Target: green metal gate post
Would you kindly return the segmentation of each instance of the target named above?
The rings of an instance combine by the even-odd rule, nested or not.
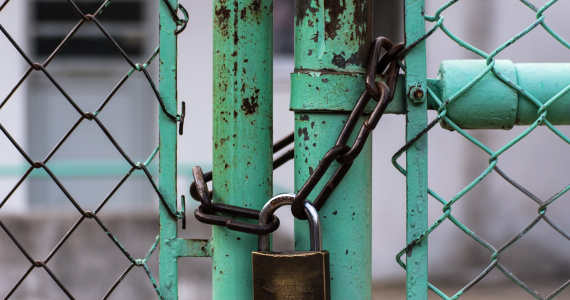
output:
[[[175,33],[177,25],[164,1],[169,1],[172,7],[178,7],[177,0],[165,0],[159,2],[160,7],[159,11],[160,29],[159,35],[160,43],[159,85],[160,93],[167,111],[177,112],[177,89],[176,85],[177,63],[177,39]],[[159,109],[159,175],[160,191],[172,211],[177,211],[177,188],[176,184],[177,168],[177,122],[169,118],[163,111]],[[160,219],[160,249],[159,258],[160,262],[159,275],[161,296],[165,299],[178,299],[178,268],[177,263],[178,257],[177,250],[170,246],[171,241],[177,237],[177,220],[170,216],[166,207],[161,202],[159,207]]]
[[[427,135],[423,135],[411,148],[406,151],[406,166],[407,174],[406,179],[407,205],[406,240],[408,244],[417,239],[428,227],[428,213],[427,202],[428,198],[427,175]],[[406,87],[407,103],[406,142],[410,141],[420,133],[427,125],[427,101],[426,54],[425,41],[422,41],[406,54]],[[427,276],[428,256],[427,239],[409,249],[406,255],[407,277],[406,283],[407,293],[407,299],[428,299],[428,280]],[[406,44],[410,45],[424,36],[425,32],[425,22],[424,18],[425,6],[424,0],[405,0],[405,30]]]
[[[372,39],[372,0],[296,0],[295,70],[291,77],[291,109],[295,111],[295,189],[299,190],[328,149],[334,145],[350,111],[365,88],[364,81],[365,64]],[[349,172],[319,213],[323,234],[323,247],[330,252],[331,295],[335,299],[371,299],[371,144],[369,140]],[[309,234],[305,221],[295,220],[295,243],[297,249],[309,249]],[[327,180],[323,179],[307,199],[314,199]],[[333,173],[331,169],[324,177],[329,178]]]
[[[243,207],[259,209],[269,200],[272,194],[272,46],[272,0],[215,0],[214,5],[213,70],[214,78],[213,111],[214,121],[213,144],[213,201]],[[257,249],[257,236],[225,229],[218,226],[213,226],[213,299],[252,299],[251,252]]]

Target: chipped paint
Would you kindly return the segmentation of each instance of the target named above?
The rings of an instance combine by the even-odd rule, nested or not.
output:
[[[295,23],[297,28],[295,48],[297,52],[310,53],[305,57],[296,57],[296,69],[324,69],[339,70],[343,69],[358,70],[363,70],[372,36],[371,27],[366,24],[371,22],[371,17],[366,8],[371,5],[372,0],[312,0],[308,1],[296,1]],[[304,62],[298,61],[297,58],[302,58]],[[303,28],[302,32],[299,28]]]
[[[295,187],[297,191],[314,171],[325,153],[334,145],[345,120],[364,87],[364,64],[371,40],[371,0],[313,0],[305,1],[297,0],[296,12],[295,72],[291,76],[291,109],[295,111]],[[336,232],[333,236],[323,235],[323,246],[331,252],[331,292],[337,299],[348,299],[357,295],[365,299],[370,299],[371,277],[370,219],[371,185],[367,179],[371,171],[371,143],[367,143],[351,169],[351,175],[346,176],[319,213],[324,232]],[[308,233],[304,222],[296,220],[295,228],[295,249],[307,249]],[[308,199],[313,200],[327,181],[322,179]],[[362,218],[356,218],[340,213],[348,208],[352,212],[357,211]],[[336,168],[332,167],[324,177],[329,179]],[[347,244],[354,245],[350,253],[345,253]]]
[[[221,116],[214,119],[213,141],[215,146],[213,164],[213,201],[242,207],[261,208],[272,194],[272,152],[267,150],[272,148],[272,102],[272,0],[214,0],[214,54],[213,61],[214,83],[213,104],[214,116]],[[243,234],[214,226],[212,246],[217,250],[212,254],[213,268],[213,288],[216,292],[213,299],[251,299],[251,251],[257,248],[256,236]]]

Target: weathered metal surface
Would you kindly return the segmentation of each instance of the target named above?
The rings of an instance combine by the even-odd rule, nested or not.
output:
[[[170,246],[170,241],[177,238],[177,220],[170,215],[169,211],[176,211],[177,193],[177,123],[162,111],[159,111],[159,174],[160,190],[168,208],[161,202],[159,207],[160,219],[160,238],[159,242],[160,250],[159,257],[160,265],[159,272],[161,296],[165,299],[178,299],[178,250]],[[176,84],[177,68],[177,39],[175,33],[177,25],[172,16],[168,6],[164,1],[160,1],[160,30],[159,34],[160,44],[159,84],[160,92],[165,108],[169,111],[177,112],[177,88]],[[170,1],[171,7],[177,7],[177,0],[165,0]]]
[[[368,54],[368,50],[372,36],[372,12],[370,0],[349,0],[345,1],[331,0],[296,0],[295,25],[296,25],[295,42],[295,70],[324,70],[347,71],[362,71]]]
[[[364,75],[369,47],[372,40],[371,7],[373,1],[367,0],[297,0],[295,18],[295,71],[292,75],[292,85],[297,86],[296,80],[320,80],[319,91],[304,95],[295,86],[292,90],[292,106],[295,111],[295,190],[299,189],[316,167],[326,151],[334,145],[349,114],[342,114],[342,109],[333,108],[323,95],[338,95],[333,97],[339,99],[338,84],[342,86],[347,95],[346,99],[357,100],[359,95],[352,97],[354,92],[361,93],[365,85],[357,78]],[[371,144],[370,139],[365,145],[360,155],[354,162],[351,169],[319,213],[322,222],[323,238],[323,248],[330,252],[331,295],[336,299],[349,299],[357,295],[363,299],[370,299],[371,287],[371,218],[370,214],[371,200]],[[295,220],[296,249],[308,249],[308,235],[306,221]],[[308,73],[312,72],[326,74],[323,78],[313,77]],[[316,89],[305,82],[301,82],[302,89]],[[322,189],[324,182],[320,182],[315,188],[318,192]],[[310,193],[308,200],[314,200],[317,193]],[[333,169],[323,175],[327,179],[332,175]],[[322,79],[331,79],[331,84],[326,84]],[[339,71],[342,75],[327,75]],[[354,141],[355,133],[348,142]],[[365,119],[361,118],[358,127]],[[347,83],[339,82],[347,79]]]
[[[298,191],[292,206],[291,211],[296,218],[302,220],[306,218],[303,211],[303,204],[318,182],[322,179],[325,172],[330,168],[333,161],[338,161],[341,165],[336,167],[334,174],[328,181],[316,198],[311,201],[317,210],[323,206],[350,169],[354,160],[362,150],[368,138],[377,125],[394,95],[394,91],[399,70],[399,65],[397,61],[397,55],[404,47],[403,43],[395,45],[388,39],[381,37],[374,40],[371,48],[367,66],[368,66],[365,88],[345,123],[334,146],[328,150],[305,183]],[[366,117],[367,119],[358,130],[358,135],[350,146],[347,142],[349,137],[356,129],[356,124],[361,117]],[[389,63],[386,73],[388,78],[387,82],[375,82],[377,70],[384,68]],[[364,110],[372,98],[376,103],[373,110],[368,117]],[[380,61],[381,54],[384,49],[388,51]]]
[[[459,127],[465,129],[509,129],[517,125],[531,125],[536,119],[539,107],[496,76],[494,72],[499,73],[511,79],[511,84],[517,84],[543,104],[560,92],[559,99],[552,103],[549,108],[547,118],[552,125],[570,125],[570,94],[560,89],[570,83],[570,64],[527,63],[517,64],[504,60],[497,60],[494,67],[495,72],[491,71],[447,106],[447,116]],[[300,110],[327,112],[338,111],[351,112],[359,97],[359,91],[348,87],[364,85],[364,75],[354,73],[302,71],[291,75],[292,91],[291,110]],[[427,81],[427,86],[441,101],[446,101],[485,70],[487,66],[485,60],[451,60],[442,62],[438,77]],[[397,83],[395,95],[385,112],[392,114],[406,114],[406,100],[413,95],[406,88],[404,75],[400,75],[401,79]],[[429,110],[437,110],[439,106],[428,92],[426,96]],[[364,111],[371,112],[375,104],[370,102]],[[303,101],[307,98],[316,98],[321,96],[323,101]],[[448,130],[452,128],[442,120],[441,125]],[[423,89],[411,87],[412,90],[423,93]]]
[[[295,251],[271,252],[269,234],[258,236],[258,250],[252,253],[254,299],[268,300],[273,299],[297,299],[330,300],[330,291],[329,252],[322,249],[322,234],[319,216],[316,209],[310,202],[305,200],[303,204],[309,225],[310,245],[310,251]],[[292,205],[295,199],[295,194],[282,194],[274,197],[265,204],[259,216],[258,225],[264,225],[270,220],[277,209],[285,205]]]
[[[294,251],[276,252],[260,251],[258,252],[253,252],[253,263],[254,299],[258,300],[287,299],[301,299],[330,300],[330,292],[328,267],[329,265],[329,251]]]
[[[539,107],[499,78],[494,73],[500,74],[510,79],[510,84],[518,85],[528,93],[534,96],[542,105],[562,91],[560,98],[549,107],[547,117],[548,121],[555,125],[570,125],[570,94],[561,90],[570,83],[570,64],[516,64],[507,60],[496,60],[493,69],[447,106],[447,116],[459,127],[465,129],[509,129],[516,125],[529,125],[535,122],[539,114]],[[446,61],[442,62],[437,82],[441,89],[441,98],[444,102],[467,85],[487,68],[486,60],[463,60],[459,61]],[[448,129],[452,128],[442,121],[442,126]]]
[[[326,112],[334,111],[351,112],[360,97],[362,90],[365,85],[365,78],[364,74],[356,73],[351,73],[304,71],[291,74],[291,109],[295,111],[317,111]],[[401,79],[397,81],[394,99],[387,107],[386,113],[399,114],[405,114],[405,81],[402,74]],[[371,113],[375,106],[376,102],[370,102],[364,110]],[[304,101],[307,98],[315,99],[320,98],[320,101]]]
[[[544,105],[548,105],[546,118],[552,125],[570,125],[570,93],[568,93],[570,81],[570,64],[552,63],[522,63],[515,65],[517,76],[518,85],[524,89],[527,93],[534,96],[538,101]],[[516,125],[529,125],[534,123],[539,115],[540,108],[530,101],[523,94],[518,94],[518,108],[517,112]],[[555,102],[548,102],[553,99]]]
[[[213,141],[213,201],[246,208],[260,209],[272,194],[272,0],[216,0],[214,4],[214,24],[213,71],[214,75],[213,114],[214,118]],[[213,229],[213,299],[252,299],[251,252],[257,249],[257,239],[254,235],[237,232],[216,226]]]
[[[494,128],[509,129],[513,127],[515,123],[517,110],[517,93],[498,79],[493,73],[489,72],[472,87],[447,106],[447,116],[456,124],[464,129],[483,128]],[[447,100],[481,73],[487,67],[484,60],[466,60],[462,61],[445,61],[440,65],[439,80],[441,87],[441,98]],[[514,64],[509,61],[497,61],[494,69],[510,78],[516,78],[516,72]],[[447,124],[442,120],[442,127],[448,128]]]
[[[406,240],[408,244],[419,237],[428,226],[428,213],[427,200],[428,196],[427,183],[427,135],[422,135],[406,153],[406,165],[407,207]],[[426,54],[425,41],[419,43],[407,53],[405,58],[406,66],[406,94],[410,96],[407,99],[406,132],[406,141],[413,140],[427,125],[427,95]],[[428,287],[427,266],[428,250],[427,239],[408,250],[406,257],[406,277],[407,299],[427,299]],[[424,0],[405,0],[405,30],[406,44],[410,45],[425,35],[425,24],[424,17],[425,5]],[[423,91],[423,99],[415,99],[414,94],[419,90]]]
[[[371,217],[371,166],[370,162],[372,158],[371,140],[368,140],[361,153],[354,161],[351,169],[319,212],[322,225],[323,237],[323,249],[330,251],[331,296],[340,299],[350,299],[351,296],[358,295],[365,299],[370,299],[371,281]],[[296,115],[295,128],[299,134],[295,143],[296,148],[295,163],[295,185],[298,190],[306,181],[328,149],[334,145],[347,117],[341,114],[308,113]],[[309,234],[306,229],[307,225],[306,221],[295,220],[295,234],[296,249],[308,249]],[[315,192],[311,193],[307,199],[314,199],[327,181],[323,180],[315,188]],[[330,178],[339,164],[333,161],[331,168],[325,173],[324,178]],[[358,133],[354,133],[349,140],[351,144]],[[361,126],[365,118],[361,118],[356,126]]]
[[[275,231],[279,226],[279,220],[276,215],[270,222],[262,224],[253,224],[248,222],[238,221],[233,218],[238,217],[258,220],[260,211],[252,209],[220,203],[213,203],[211,200],[212,191],[208,191],[207,182],[212,181],[212,172],[203,173],[201,167],[195,166],[192,171],[195,180],[190,187],[190,193],[193,198],[201,203],[195,210],[194,215],[196,219],[202,223],[219,226],[223,226],[231,230],[254,234],[264,234]],[[273,171],[294,157],[294,149],[290,148],[273,160]],[[277,142],[273,145],[273,153],[278,152],[288,145],[293,143],[294,139],[294,134],[292,133]],[[222,216],[219,214],[225,214],[229,216]]]

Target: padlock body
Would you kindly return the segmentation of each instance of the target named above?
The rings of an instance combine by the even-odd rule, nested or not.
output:
[[[329,255],[329,251],[292,251],[280,252],[258,251],[252,253],[254,300],[302,300],[309,299],[313,300],[330,299],[330,286]]]

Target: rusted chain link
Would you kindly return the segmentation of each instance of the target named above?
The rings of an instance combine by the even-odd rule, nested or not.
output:
[[[216,213],[229,214],[240,217],[256,220],[259,218],[259,210],[245,208],[218,203],[211,202],[208,189],[204,180],[202,171],[200,167],[198,166],[193,168],[193,173],[196,180],[196,187],[201,198],[202,203],[205,203],[197,207],[194,214],[197,220],[204,223],[212,225],[223,226],[231,230],[255,234],[265,234],[275,231],[279,226],[279,220],[275,215],[272,220],[266,224],[262,225],[253,224],[245,222],[237,221],[233,218],[216,215]]]
[[[368,70],[366,77],[366,88],[360,97],[341,132],[335,146],[326,153],[315,170],[297,194],[292,206],[293,215],[300,219],[306,219],[303,208],[303,203],[335,160],[341,164],[313,202],[316,209],[320,209],[347,173],[352,165],[353,160],[359,155],[370,134],[375,128],[388,105],[392,101],[399,72],[399,62],[405,43],[394,44],[386,38],[380,37],[373,41],[369,55]],[[253,224],[238,222],[228,217],[217,216],[216,213],[231,213],[256,220],[260,211],[247,209],[247,214],[243,208],[211,202],[212,192],[207,189],[206,182],[212,180],[212,172],[202,173],[201,167],[194,167],[193,172],[195,180],[190,187],[190,193],[193,198],[200,201],[201,205],[195,210],[195,216],[199,221],[214,225],[225,226],[229,229],[256,234],[265,234],[277,229],[279,222],[276,217],[270,224],[262,227]],[[378,102],[368,120],[364,122],[352,147],[346,144],[360,117],[365,114],[364,110],[371,98]],[[274,160],[273,165],[275,169],[294,157],[293,148]],[[291,135],[274,145],[274,153],[280,150],[293,141],[295,135]],[[382,75],[388,82],[376,82],[376,75]],[[381,57],[382,50],[387,52]]]
[[[398,57],[400,52],[404,49],[404,43],[394,44],[389,40],[383,37],[379,37],[373,41],[369,55],[368,68],[366,79],[366,88],[357,102],[343,128],[335,145],[324,156],[308,179],[298,192],[292,205],[291,210],[294,216],[299,219],[306,219],[303,207],[303,203],[335,160],[340,164],[335,172],[313,202],[313,206],[319,211],[350,169],[354,160],[360,153],[370,134],[375,128],[390,102],[392,101],[399,71]],[[364,115],[364,109],[372,97],[377,103],[368,120],[363,123],[352,147],[346,144],[360,117]],[[387,76],[387,83],[374,81],[377,74]],[[386,54],[380,59],[381,50],[387,50]]]
[[[199,179],[195,177],[195,181],[191,185],[190,190],[190,194],[192,198],[198,201],[201,201],[203,205],[209,201],[204,201],[204,198],[198,192],[197,185],[197,181],[203,181],[206,183],[212,181],[212,171],[210,171],[206,173],[199,173],[203,175]],[[294,133],[290,133],[289,135],[278,141],[273,145],[273,153],[277,153],[289,145],[294,142]],[[293,147],[278,157],[273,161],[273,168],[274,170],[281,166],[288,161],[293,158],[294,154]],[[209,195],[211,198],[212,193],[210,190]]]
[[[271,221],[264,225],[260,225],[237,221],[229,217],[218,216],[216,213],[225,214],[229,214],[249,219],[258,220],[260,211],[252,209],[245,208],[218,203],[212,203],[211,198],[212,192],[208,190],[207,183],[212,180],[212,173],[211,171],[204,174],[199,166],[193,167],[193,173],[195,180],[191,185],[190,189],[190,193],[193,198],[201,203],[196,209],[194,215],[198,221],[211,225],[224,226],[231,230],[254,234],[266,234],[275,231],[279,226],[279,220],[275,215]],[[276,169],[294,157],[294,153],[293,149],[289,149],[273,161],[273,169]],[[287,136],[273,145],[273,153],[277,152],[294,142],[294,132]]]

